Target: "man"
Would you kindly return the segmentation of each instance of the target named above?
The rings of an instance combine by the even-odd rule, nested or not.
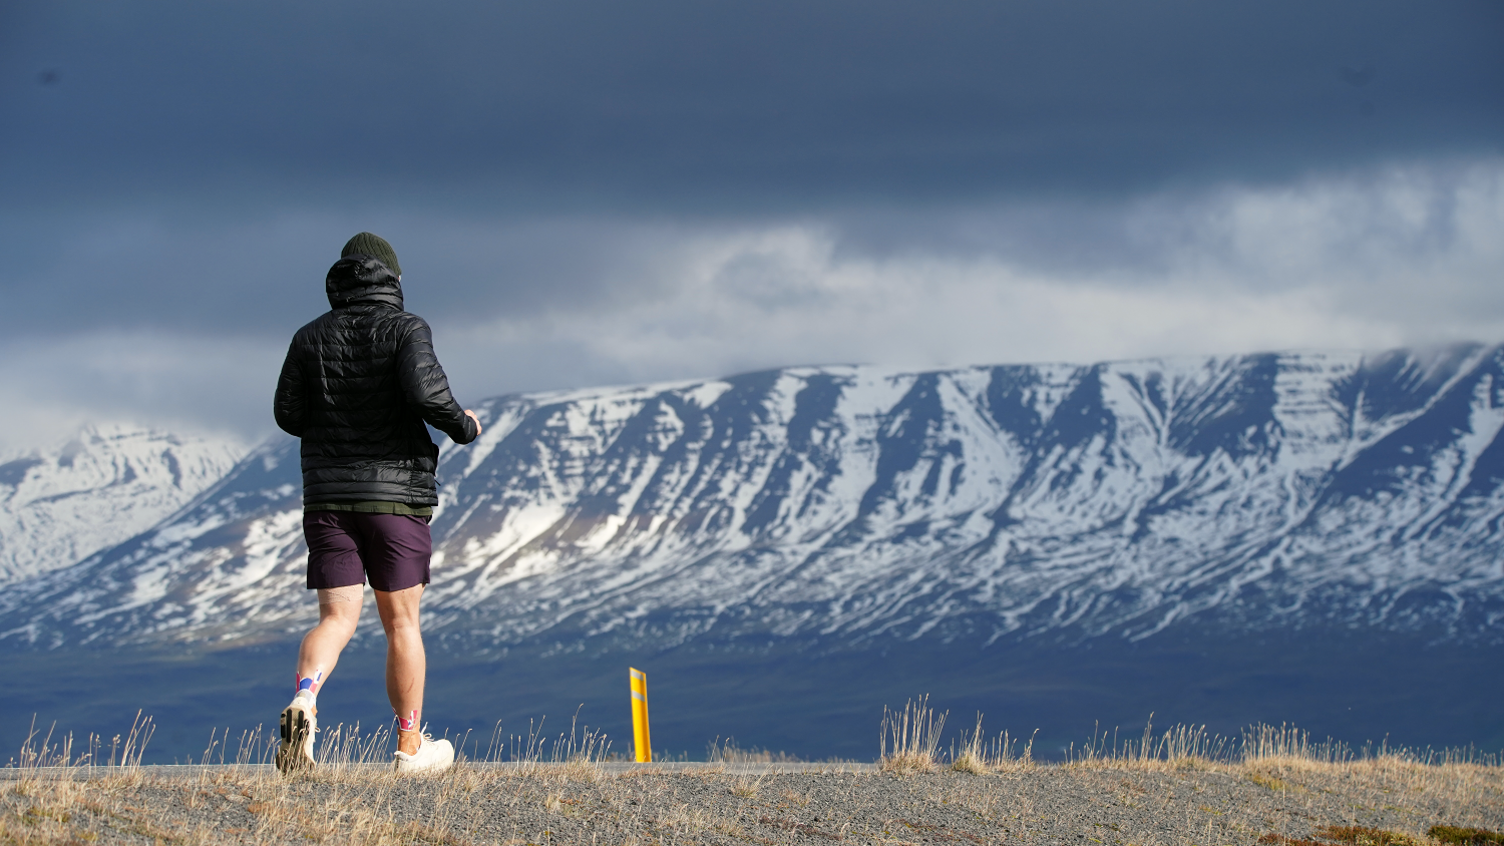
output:
[[[429,579],[431,540],[428,524],[437,501],[435,478],[438,450],[427,433],[425,421],[461,445],[473,441],[482,430],[477,416],[455,402],[433,350],[430,328],[422,318],[403,310],[400,266],[390,243],[364,231],[349,240],[325,279],[331,311],[301,328],[293,338],[279,378],[273,409],[278,426],[301,440],[305,537],[308,545],[307,588],[318,590],[319,622],[303,639],[298,657],[295,696],[281,714],[277,767],[284,772],[312,767],[318,695],[355,630],[362,603],[364,582],[369,579],[387,639],[386,689],[398,721],[397,771],[443,770],[453,763],[453,745],[424,735],[421,720],[426,663],[419,623],[419,599]]]

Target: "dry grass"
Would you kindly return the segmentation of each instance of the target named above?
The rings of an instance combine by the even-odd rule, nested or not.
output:
[[[1247,748],[1227,738],[1207,732],[1204,726],[1177,725],[1160,734],[1154,734],[1151,715],[1141,735],[1136,738],[1120,738],[1117,732],[1095,731],[1085,744],[1067,748],[1066,765],[1101,767],[1167,767],[1171,768],[1194,767],[1210,762],[1229,762],[1237,758],[1239,750]]]
[[[127,766],[38,770],[0,786],[0,843],[33,844],[115,842],[125,833],[149,843],[335,843],[468,846],[483,843],[592,842],[579,832],[595,825],[605,842],[692,843],[734,841],[814,841],[844,837],[855,842],[882,842],[881,830],[906,839],[989,842],[987,831],[1038,832],[1044,843],[1064,812],[1086,816],[1114,804],[1142,810],[1157,823],[1138,829],[1116,820],[1091,823],[1102,843],[1263,843],[1267,846],[1428,846],[1425,830],[1441,820],[1461,831],[1498,828],[1504,783],[1498,768],[1464,764],[1430,764],[1387,758],[1338,763],[1293,759],[1230,764],[1214,763],[1192,770],[1109,763],[1035,766],[1028,771],[956,778],[942,773],[896,780],[869,775],[849,775],[840,807],[851,806],[846,817],[831,820],[830,788],[810,776],[795,781],[772,773],[754,778],[730,773],[597,773],[587,782],[574,778],[569,764],[500,769],[463,763],[439,776],[415,779],[351,765],[287,779],[264,769],[231,768],[189,777],[166,777]],[[1390,804],[1415,807],[1407,824],[1355,825],[1341,808],[1380,808]],[[891,811],[861,806],[865,790],[881,791],[887,784],[928,802],[894,802]],[[1271,791],[1245,776],[1265,771],[1302,791]],[[980,828],[969,829],[954,816],[962,812]]]
[[[1504,822],[1504,769],[1493,763],[1428,763],[1413,757],[1389,756],[1333,762],[1305,759],[1181,762],[1097,759],[945,781],[930,783],[924,796],[933,804],[955,806],[1009,836],[1048,842],[1147,844],[1263,844],[1267,846],[1434,846],[1437,842],[1486,844]],[[1450,841],[1439,836],[1448,831],[1468,831],[1479,840]]]
[[[1010,737],[1007,731],[988,739],[982,728],[983,716],[979,711],[974,728],[970,731],[962,731],[958,743],[952,746],[950,751],[951,771],[982,775],[997,771],[1007,771],[1032,766],[1033,735],[1023,745],[1022,752],[1018,750],[1019,739]]]
[[[936,743],[943,721],[922,698],[884,719],[883,772],[907,776],[752,773],[729,768],[767,753],[718,744],[725,770],[607,772],[608,742],[589,730],[547,739],[539,726],[512,738],[495,731],[484,754],[433,777],[399,777],[386,767],[391,739],[385,728],[370,732],[338,726],[320,734],[317,770],[287,778],[268,768],[276,741],[252,731],[233,743],[213,738],[201,759],[225,767],[174,776],[140,766],[141,749],[152,728],[145,719],[125,738],[91,739],[79,752],[68,739],[34,738],[0,786],[0,844],[79,844],[131,842],[174,844],[315,843],[467,846],[484,843],[571,843],[898,842],[902,841],[999,842],[1020,838],[1041,843],[1293,846],[1504,846],[1504,766],[1489,756],[1319,745],[1291,727],[1255,727],[1229,742],[1191,726],[1143,732],[1127,742],[1099,733],[1062,765],[1039,765],[1005,733],[988,740],[980,719],[944,757]]]
[[[1427,833],[1430,837],[1444,843],[1460,846],[1504,846],[1504,832],[1500,832],[1477,828],[1466,828],[1443,825],[1438,825],[1430,828]]]
[[[900,774],[934,772],[938,766],[938,749],[947,713],[936,714],[925,695],[916,700],[910,700],[901,712],[890,711],[885,706],[881,732],[879,765],[882,771]]]
[[[738,746],[734,738],[729,737],[723,740],[719,737],[707,745],[706,761],[714,763],[759,763],[768,764],[791,763],[804,763],[803,759],[795,755],[781,751],[773,751],[755,747],[743,749]]]
[[[279,739],[258,729],[242,734],[228,763],[229,737],[212,737],[199,763],[221,765],[189,777],[163,776],[140,763],[153,723],[140,717],[129,735],[104,744],[91,736],[85,752],[75,756],[71,736],[58,741],[32,733],[16,761],[11,781],[0,781],[0,844],[85,844],[97,841],[102,831],[165,843],[352,843],[394,846],[471,843],[459,833],[473,815],[471,797],[496,781],[463,760],[442,774],[399,776],[391,766],[391,731],[387,725],[363,734],[359,726],[337,725],[319,732],[314,771],[284,776],[271,767]],[[540,722],[525,735],[502,737],[499,724],[486,754],[489,761],[510,761],[506,776],[546,786],[595,781],[610,746],[603,734],[572,725],[569,735],[543,736]],[[411,819],[398,812],[414,793],[423,796],[423,819]],[[542,803],[549,812],[568,813],[569,800],[555,790]],[[456,737],[455,746],[463,751],[467,738]]]

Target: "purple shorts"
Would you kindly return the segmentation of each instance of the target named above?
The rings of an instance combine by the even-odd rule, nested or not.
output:
[[[430,583],[431,535],[427,517],[387,514],[333,511],[306,511],[302,522],[308,547],[307,584],[308,589],[325,589],[365,584],[367,577],[374,590],[390,592]]]

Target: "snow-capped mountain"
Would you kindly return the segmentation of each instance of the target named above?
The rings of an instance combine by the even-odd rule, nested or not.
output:
[[[1051,632],[1143,638],[1184,619],[1237,627],[1351,624],[1496,639],[1504,609],[1504,348],[1469,345],[1429,352],[1397,351],[1377,355],[1313,352],[1072,365],[1022,365],[911,372],[869,367],[790,368],[702,382],[501,397],[478,406],[487,429],[475,444],[442,451],[434,582],[424,603],[430,632],[489,643],[808,637],[858,642],[887,637],[989,638]],[[258,448],[197,502],[153,530],[0,598],[0,629],[8,641],[37,644],[175,640],[245,642],[300,631],[316,613],[304,591],[297,444],[282,438]]]
[[[227,473],[246,453],[245,447],[233,440],[179,436],[141,428],[118,425],[86,428],[68,441],[48,449],[0,457],[0,585],[69,566],[95,553],[121,543],[161,522]]]

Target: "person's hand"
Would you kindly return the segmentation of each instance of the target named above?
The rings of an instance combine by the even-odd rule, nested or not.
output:
[[[477,438],[483,429],[482,425],[477,415],[472,410],[466,409],[463,413],[476,422]]]

